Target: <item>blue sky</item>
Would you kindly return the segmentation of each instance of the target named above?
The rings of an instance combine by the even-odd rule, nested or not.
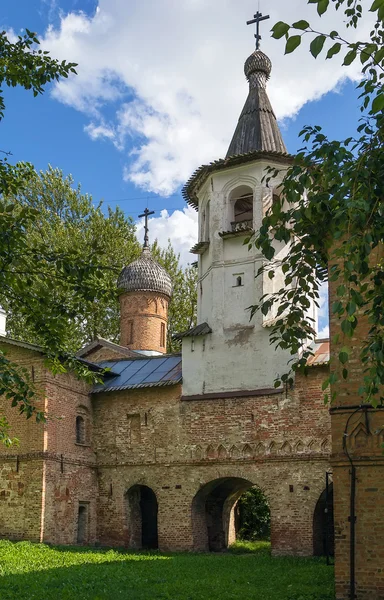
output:
[[[2,149],[12,152],[14,161],[30,161],[39,169],[46,169],[49,164],[73,175],[75,181],[97,201],[102,199],[113,206],[117,204],[135,219],[147,204],[156,214],[151,229],[163,244],[170,236],[185,261],[196,232],[196,218],[182,212],[185,206],[180,194],[181,184],[199,164],[223,156],[247,93],[247,86],[242,73],[244,59],[253,51],[253,31],[245,26],[245,20],[252,16],[254,1],[246,0],[240,10],[235,0],[182,0],[176,5],[170,0],[140,2],[132,0],[19,0],[3,6],[2,27],[18,33],[24,27],[34,30],[54,56],[79,62],[78,77],[35,98],[27,91],[17,89],[5,90],[6,112],[1,126]],[[330,137],[339,138],[354,134],[359,115],[356,87],[357,73],[349,71],[350,79],[342,80],[346,70],[336,61],[313,61],[306,49],[284,58],[282,42],[269,39],[268,27],[264,27],[262,48],[273,60],[273,71],[268,90],[273,105],[280,120],[283,136],[289,151],[293,153],[300,147],[298,133],[304,124],[319,124]],[[268,4],[272,24],[279,19],[288,20],[314,14],[313,7],[304,7],[302,0],[292,0],[289,9],[285,0],[272,0]],[[329,24],[326,20],[322,25],[326,31]]]

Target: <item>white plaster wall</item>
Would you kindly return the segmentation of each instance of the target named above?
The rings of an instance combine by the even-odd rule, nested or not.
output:
[[[260,228],[266,199],[271,194],[262,181],[267,163],[259,160],[249,164],[220,171],[207,180],[200,192],[202,201],[209,202],[210,247],[199,258],[198,306],[198,323],[207,322],[213,333],[205,336],[205,345],[201,338],[196,338],[191,353],[191,338],[183,339],[183,395],[240,390],[252,390],[273,387],[275,378],[287,371],[287,366],[290,356],[288,352],[274,349],[269,342],[269,330],[263,326],[263,316],[258,312],[250,322],[249,306],[258,302],[265,289],[264,277],[255,278],[263,259],[258,250],[242,244],[248,233],[237,237],[223,238],[218,233],[230,230],[233,211],[231,192],[239,186],[248,186],[253,190],[254,204],[254,229]],[[283,175],[281,173],[270,185],[271,189],[281,183]],[[235,286],[236,278],[241,273],[242,287]]]
[[[0,306],[0,335],[5,336],[6,334],[6,313]]]

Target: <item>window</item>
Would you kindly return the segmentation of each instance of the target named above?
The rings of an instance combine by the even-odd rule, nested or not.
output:
[[[244,273],[237,273],[233,274],[233,287],[240,287],[244,285]]]
[[[129,320],[127,324],[127,344],[132,344],[133,342],[133,320]]]
[[[76,418],[76,443],[81,444],[85,444],[85,422],[83,417],[79,415]]]
[[[160,340],[160,346],[165,348],[165,323],[161,323]]]
[[[245,194],[236,200],[234,207],[234,222],[238,223],[246,221],[253,221],[253,198],[251,194]]]

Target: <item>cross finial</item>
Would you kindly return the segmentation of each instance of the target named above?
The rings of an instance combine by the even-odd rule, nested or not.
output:
[[[156,213],[154,212],[156,211],[151,211],[150,212],[148,208],[145,208],[144,213],[140,215],[139,214],[139,218],[145,217],[145,222],[144,229],[145,233],[144,238],[144,243],[143,248],[149,248],[148,226],[148,216]]]
[[[256,33],[254,37],[256,38],[256,49],[258,50],[260,46],[260,40],[262,39],[260,33],[260,22],[270,18],[269,15],[263,16],[261,12],[257,11],[257,12],[252,20],[247,21],[247,25],[251,24],[256,23]]]

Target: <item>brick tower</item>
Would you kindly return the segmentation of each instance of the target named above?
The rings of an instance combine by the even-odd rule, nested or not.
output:
[[[133,350],[149,355],[166,353],[168,310],[169,301],[172,295],[172,284],[171,279],[166,270],[162,267],[152,258],[148,242],[148,218],[149,210],[144,211],[145,221],[145,235],[142,255],[136,260],[122,270],[118,280],[118,286],[121,291],[120,296],[120,344]]]

